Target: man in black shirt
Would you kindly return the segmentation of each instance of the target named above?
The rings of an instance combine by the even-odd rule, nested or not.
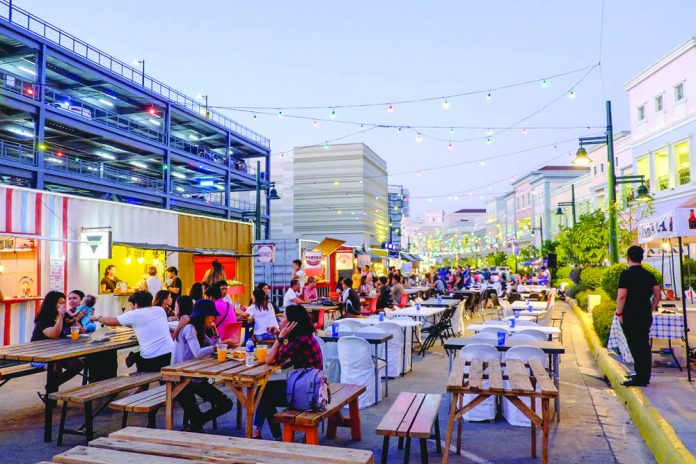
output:
[[[178,276],[178,269],[172,265],[171,267],[167,268],[167,289],[170,293],[172,298],[172,303],[171,307],[173,309],[177,299],[181,296],[182,284],[182,280]]]
[[[638,246],[630,246],[627,253],[628,268],[619,277],[616,314],[622,326],[629,348],[634,359],[634,365],[635,375],[629,377],[627,381],[623,382],[623,386],[646,386],[650,381],[652,360],[649,339],[649,331],[652,324],[652,312],[656,310],[660,300],[661,290],[654,275],[641,266],[644,250]]]

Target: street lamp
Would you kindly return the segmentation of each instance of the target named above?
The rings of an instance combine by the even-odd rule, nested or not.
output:
[[[200,100],[204,100],[205,104],[205,112],[204,116],[207,118],[209,117],[208,102],[208,96],[207,94],[203,95],[204,94],[199,94],[195,97]]]
[[[143,59],[133,59],[131,63],[134,65],[141,65],[142,69],[142,85],[144,88],[145,84],[145,60]]]
[[[573,225],[575,228],[576,222],[575,197],[574,186],[575,184],[571,184],[571,202],[559,202],[557,205],[556,215],[563,216],[564,214],[562,207],[571,206],[572,214]],[[586,152],[585,155],[586,157]]]

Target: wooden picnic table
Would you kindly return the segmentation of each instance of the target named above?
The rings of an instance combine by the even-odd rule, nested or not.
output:
[[[471,338],[450,338],[446,340],[444,347],[448,353],[449,359],[449,370],[451,373],[454,358],[459,351],[464,347],[473,344],[487,344],[495,347],[501,352],[505,352],[510,348],[516,346],[533,346],[540,349],[549,356],[549,364],[551,368],[551,372],[556,388],[560,393],[560,355],[566,353],[562,343],[555,341],[517,341],[506,337],[505,343],[502,345],[497,344],[497,340],[491,340]],[[560,421],[560,394],[554,401],[554,408],[556,416],[556,421]]]
[[[136,463],[167,464],[185,464],[209,462],[222,463],[289,464],[295,463],[340,464],[370,464],[374,462],[373,453],[367,450],[353,449],[295,443],[276,442],[207,434],[143,428],[139,427],[128,427],[92,441],[88,445],[75,447],[53,457],[53,462],[75,464],[132,464]]]
[[[220,381],[229,387],[246,411],[245,436],[251,438],[253,416],[271,374],[281,366],[257,362],[252,366],[246,366],[245,361],[232,359],[220,363],[216,357],[210,356],[191,360],[162,368],[162,378],[166,385],[165,422],[167,431],[173,428],[173,403],[175,399],[188,384],[194,379],[212,379]]]
[[[95,340],[93,336],[82,336],[77,340],[66,338],[50,339],[0,347],[0,359],[42,363],[46,364],[45,406],[44,429],[44,441],[49,443],[52,439],[52,422],[53,410],[56,402],[48,398],[51,393],[58,391],[57,377],[54,367],[55,363],[63,360],[78,358],[90,355],[137,346],[138,342],[132,329],[124,327],[105,332],[109,338],[101,341]]]
[[[531,421],[531,454],[534,459],[537,455],[537,427],[541,428],[542,436],[541,464],[548,464],[549,424],[549,403],[551,399],[558,397],[558,391],[552,380],[548,375],[541,361],[533,359],[526,363],[511,358],[502,363],[496,359],[487,361],[476,359],[467,362],[464,358],[457,358],[447,381],[446,389],[452,396],[442,463],[447,463],[455,421],[458,421],[457,446],[457,454],[461,453],[461,428],[463,415],[491,396],[504,396]],[[541,415],[537,414],[535,402],[538,397],[541,401]],[[463,404],[465,394],[475,395],[474,399],[466,404]],[[530,398],[531,407],[522,402],[523,397]],[[503,380],[508,380],[507,387]]]

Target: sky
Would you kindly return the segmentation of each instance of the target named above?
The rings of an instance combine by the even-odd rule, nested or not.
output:
[[[540,166],[571,163],[579,136],[603,134],[605,100],[612,100],[615,131],[629,129],[629,109],[624,84],[637,73],[696,33],[696,6],[692,0],[603,0],[377,1],[326,1],[134,0],[15,0],[15,4],[122,60],[146,59],[147,74],[190,95],[208,94],[210,106],[270,138],[273,157],[298,146],[332,143],[363,142],[388,162],[389,184],[402,184],[411,191],[411,215],[421,215],[428,209],[484,208],[487,201],[510,190],[510,180]],[[433,101],[406,103],[389,103],[433,97]],[[447,99],[450,108],[444,109],[444,95],[468,94]],[[343,108],[364,103],[380,105]],[[240,110],[246,107],[266,107],[258,110]],[[311,106],[317,109],[290,109]]]

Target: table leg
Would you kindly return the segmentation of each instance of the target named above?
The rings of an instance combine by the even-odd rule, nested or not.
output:
[[[389,372],[388,349],[388,342],[385,342],[385,393],[385,397],[388,397],[388,392]]]
[[[549,398],[542,398],[542,460],[542,464],[548,464],[548,456],[549,434]]]
[[[382,453],[381,458],[381,464],[387,464],[388,453],[389,445],[389,441],[390,437],[386,434],[383,439]]]
[[[560,423],[560,385],[559,358],[559,354],[555,353],[557,354],[553,354],[553,371],[554,383],[557,389],[558,394],[555,398],[554,402],[554,406],[556,415],[556,421]]]
[[[402,366],[402,374],[406,374],[406,352],[407,332],[406,327],[403,327],[404,342],[403,345]]]
[[[374,344],[375,350],[374,356],[375,370],[375,403],[379,403],[379,390],[381,387],[381,383],[379,377],[379,367],[378,348],[378,344]]]
[[[246,387],[246,405],[245,432],[245,438],[251,438],[252,435],[253,417],[255,409],[255,393],[256,387]]]
[[[47,373],[45,389],[45,412],[44,435],[44,442],[52,442],[52,423],[53,409],[56,404],[54,400],[49,399],[49,395],[54,392],[58,391],[56,367],[55,363],[49,362],[47,365]]]
[[[166,430],[172,430],[173,426],[173,392],[174,382],[170,381],[166,381],[166,390],[165,413],[165,426]]]
[[[445,446],[443,452],[442,464],[446,464],[448,461],[448,457],[450,449],[455,418],[456,408],[459,401],[459,394],[453,393],[451,396],[450,411],[446,435]]]

